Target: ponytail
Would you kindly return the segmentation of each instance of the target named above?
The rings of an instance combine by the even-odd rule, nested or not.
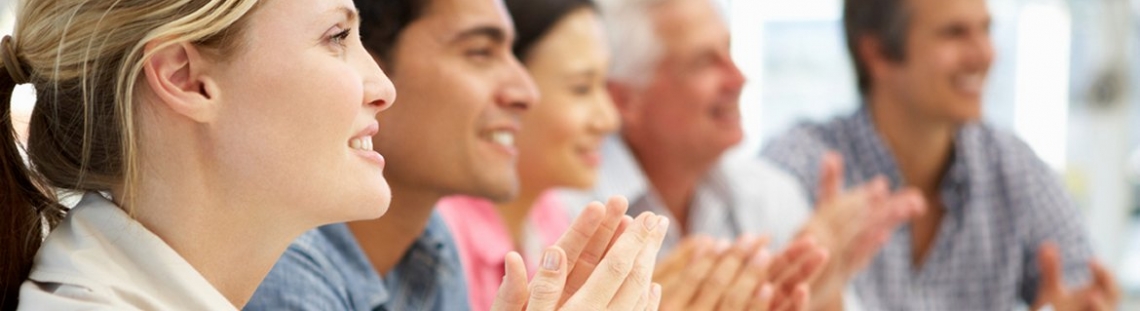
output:
[[[0,60],[4,70],[0,72],[0,291],[0,310],[13,310],[17,307],[20,286],[27,279],[36,253],[43,239],[44,226],[54,226],[62,219],[64,210],[49,191],[44,191],[42,184],[26,164],[21,154],[11,114],[11,98],[15,87],[19,84],[28,83],[27,75],[15,53],[11,37],[5,36],[0,44]]]

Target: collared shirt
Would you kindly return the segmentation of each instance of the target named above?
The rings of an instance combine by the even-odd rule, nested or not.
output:
[[[328,225],[309,231],[293,242],[257,290],[244,310],[468,310],[467,291],[454,241],[438,213],[434,213],[425,229],[391,272],[382,277],[377,273],[347,226],[343,224]]]
[[[687,228],[690,234],[702,234],[718,238],[733,239],[743,234],[766,234],[771,236],[774,247],[780,247],[789,241],[806,220],[809,212],[805,193],[794,179],[764,160],[751,158],[738,160],[721,160],[701,181],[697,186],[689,211]],[[612,196],[617,195],[625,196],[631,202],[627,213],[634,216],[646,211],[669,217],[674,224],[677,219],[662,202],[627,145],[619,136],[612,135],[603,143],[602,152],[603,160],[595,188],[587,192],[567,191],[562,194],[567,207],[583,207],[591,201],[604,201]],[[677,226],[671,226],[662,247],[661,256],[666,255],[683,237]]]
[[[469,286],[472,311],[489,311],[505,274],[505,255],[512,251],[519,251],[525,262],[531,275],[535,272],[543,248],[554,244],[561,235],[568,229],[570,221],[568,213],[549,191],[539,199],[528,213],[522,250],[516,249],[514,240],[508,231],[495,205],[487,200],[463,196],[450,197],[442,200],[436,206],[455,236]]]
[[[1012,135],[980,123],[964,125],[957,133],[951,163],[939,188],[945,213],[924,263],[917,267],[912,264],[911,229],[907,224],[896,231],[867,269],[855,279],[855,289],[863,305],[870,310],[1009,310],[1034,301],[1040,277],[1036,261],[1037,248],[1045,241],[1056,242],[1061,249],[1065,279],[1071,285],[1083,284],[1089,277],[1088,268],[1091,252],[1079,213],[1058,179],[1029,147]],[[847,185],[862,184],[878,175],[887,176],[894,190],[906,184],[892,154],[883,142],[866,110],[822,124],[801,125],[765,148],[764,155],[788,170],[805,185],[815,185],[818,179],[820,158],[828,150],[839,152],[845,159],[845,181]]]
[[[182,257],[161,239],[98,193],[87,193],[69,213],[61,225],[50,233],[37,254],[29,279],[21,285],[19,310],[237,310],[234,306]]]

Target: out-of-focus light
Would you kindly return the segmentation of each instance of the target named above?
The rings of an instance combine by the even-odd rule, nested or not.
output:
[[[1068,127],[1068,114],[1071,36],[1071,18],[1068,12],[1060,2],[1026,4],[1022,9],[1019,17],[1017,41],[1014,122],[1015,130],[1052,169],[1063,172],[1066,162],[1066,142]]]

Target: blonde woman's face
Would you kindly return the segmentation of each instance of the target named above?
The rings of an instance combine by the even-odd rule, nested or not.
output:
[[[542,102],[523,117],[523,131],[519,134],[520,173],[523,177],[525,187],[563,187],[586,188],[593,186],[601,159],[599,147],[603,138],[618,128],[618,117],[605,86],[609,57],[601,25],[593,9],[580,9],[566,16],[532,47],[527,56],[526,64],[540,91]]]
[[[394,87],[359,41],[358,18],[352,0],[307,0],[302,1],[263,1],[249,18],[237,54],[229,57],[217,76],[221,103],[216,130],[222,171],[243,183],[242,189],[268,195],[269,200],[282,205],[282,215],[327,223],[380,217],[387,209],[391,195],[383,174],[384,158],[371,149],[371,138],[379,128],[375,118],[378,112],[389,107],[395,98]]]

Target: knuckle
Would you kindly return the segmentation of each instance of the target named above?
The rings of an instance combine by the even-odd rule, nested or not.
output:
[[[629,272],[633,263],[632,259],[619,256],[617,257],[613,257],[608,261],[604,270],[611,276],[616,277],[616,279],[620,279],[625,277]]]

